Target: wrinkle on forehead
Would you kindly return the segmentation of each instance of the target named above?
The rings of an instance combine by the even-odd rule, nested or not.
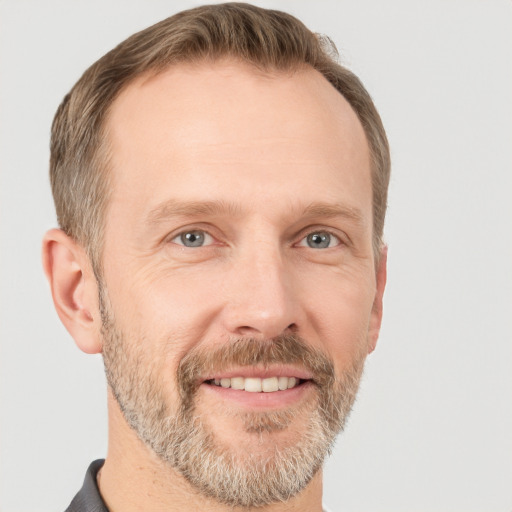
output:
[[[146,218],[146,224],[157,224],[173,217],[182,216],[188,217],[203,216],[227,216],[238,217],[244,214],[244,206],[236,202],[219,200],[209,201],[182,201],[175,199],[171,199],[163,202],[149,212]],[[334,203],[316,202],[312,202],[302,209],[292,206],[290,212],[295,214],[296,218],[325,218],[342,217],[359,226],[365,225],[366,219],[362,211],[355,207]]]

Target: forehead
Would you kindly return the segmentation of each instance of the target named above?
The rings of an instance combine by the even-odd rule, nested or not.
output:
[[[141,76],[128,86],[112,105],[107,124],[107,131],[111,150],[113,182],[112,201],[115,206],[132,203],[141,208],[148,208],[171,195],[192,194],[191,199],[201,200],[204,193],[222,200],[235,195],[245,200],[264,197],[271,202],[274,189],[277,200],[286,191],[290,197],[309,190],[312,200],[341,199],[345,188],[346,200],[363,191],[354,184],[364,185],[366,197],[360,198],[369,206],[370,173],[369,154],[364,131],[355,113],[340,93],[333,88],[321,74],[309,67],[289,72],[264,73],[246,64],[226,60],[212,63],[179,64],[157,74]]]

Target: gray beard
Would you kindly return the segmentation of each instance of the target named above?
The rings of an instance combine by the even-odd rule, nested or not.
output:
[[[149,360],[144,365],[143,343],[126,344],[123,336],[116,327],[104,290],[100,287],[100,305],[103,323],[103,354],[107,381],[127,422],[143,442],[169,466],[177,471],[201,494],[233,507],[256,507],[288,500],[305,488],[318,471],[332,448],[337,434],[343,429],[355,399],[364,364],[365,354],[361,349],[350,370],[336,377],[332,361],[296,335],[286,335],[263,341],[244,338],[209,351],[198,349],[190,351],[180,362],[177,373],[177,384],[180,400],[177,412],[171,411]],[[308,369],[314,376],[316,402],[311,409],[311,403],[282,411],[264,412],[247,412],[239,415],[246,432],[258,437],[259,445],[266,447],[261,453],[236,453],[233,448],[222,444],[208,424],[208,419],[201,417],[196,409],[197,378],[214,369],[220,371],[235,366],[268,366],[279,363],[296,365]],[[280,446],[273,438],[273,433],[287,429],[297,417],[304,418],[306,423],[297,442],[287,446]]]

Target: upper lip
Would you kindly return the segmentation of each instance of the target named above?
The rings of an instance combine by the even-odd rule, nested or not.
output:
[[[274,365],[269,367],[254,366],[247,366],[229,369],[211,373],[202,377],[201,380],[206,381],[216,379],[240,377],[247,378],[259,378],[263,379],[271,377],[294,377],[303,380],[309,380],[313,379],[313,375],[307,369],[284,365]]]

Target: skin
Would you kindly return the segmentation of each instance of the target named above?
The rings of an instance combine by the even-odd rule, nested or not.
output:
[[[112,194],[106,220],[103,259],[103,277],[116,321],[129,343],[144,343],[144,353],[160,380],[171,408],[178,401],[175,380],[177,365],[187,352],[197,347],[212,348],[235,338],[249,337],[263,340],[294,331],[333,360],[338,375],[347,370],[355,359],[374,350],[380,328],[387,256],[383,249],[376,270],[372,244],[372,201],[369,152],[362,126],[347,101],[317,72],[309,68],[291,73],[262,73],[242,63],[227,61],[175,66],[157,75],[139,77],[121,93],[113,105],[107,124],[112,157]],[[159,460],[130,430],[114,398],[109,394],[109,449],[100,480],[100,490],[110,510],[228,510],[225,506],[198,495],[182,477]],[[59,316],[79,347],[87,353],[101,353],[102,345],[97,283],[84,250],[57,229],[46,234],[43,246],[43,261]],[[283,446],[300,436],[305,423],[304,414],[297,415],[290,426],[260,443],[256,435],[243,431],[237,412],[266,408],[253,397],[246,403],[229,400],[203,384],[198,391],[196,406],[220,440],[241,457],[248,451],[269,450],[273,442]],[[321,471],[303,491],[287,503],[268,506],[258,510],[321,511]],[[267,407],[314,407],[314,394],[309,387],[292,399]],[[207,245],[195,248],[181,246],[179,235],[189,230],[205,230]],[[306,236],[318,232],[330,232],[332,245],[323,249],[308,247]]]

